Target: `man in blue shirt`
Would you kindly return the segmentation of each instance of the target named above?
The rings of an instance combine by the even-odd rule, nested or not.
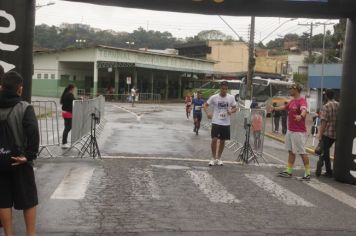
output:
[[[199,130],[200,126],[200,123],[202,119],[202,108],[205,102],[201,97],[202,94],[199,90],[197,93],[197,98],[194,98],[192,103],[193,105],[193,113],[194,125],[194,129],[193,131],[198,135]]]

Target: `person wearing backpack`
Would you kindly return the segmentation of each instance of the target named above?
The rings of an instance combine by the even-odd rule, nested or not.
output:
[[[2,86],[0,90],[0,118],[1,122],[0,141],[13,138],[14,142],[7,142],[12,147],[6,147],[6,142],[3,142],[5,147],[0,147],[0,157],[5,158],[7,153],[12,153],[8,161],[0,160],[0,220],[4,228],[5,236],[13,236],[12,221],[12,210],[13,206],[17,210],[23,210],[27,236],[32,236],[36,235],[36,207],[38,203],[37,189],[35,181],[33,166],[33,161],[37,158],[37,154],[39,150],[39,132],[37,120],[34,109],[29,103],[22,101],[23,79],[17,72],[6,72],[2,79]]]

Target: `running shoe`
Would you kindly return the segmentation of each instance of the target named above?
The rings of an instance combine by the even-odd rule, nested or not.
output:
[[[71,146],[67,143],[68,144],[64,144],[60,147],[63,149],[69,149],[70,147]]]
[[[310,181],[311,178],[310,175],[305,175],[300,179],[303,181]]]
[[[216,164],[216,160],[214,159],[209,162],[209,166],[214,166]]]
[[[280,177],[291,178],[292,176],[292,174],[291,174],[286,171],[283,171],[279,173],[278,176]]]
[[[197,128],[195,132],[196,132],[196,135],[200,134],[199,133]]]
[[[223,166],[223,161],[219,159],[218,159],[216,164],[219,166]]]

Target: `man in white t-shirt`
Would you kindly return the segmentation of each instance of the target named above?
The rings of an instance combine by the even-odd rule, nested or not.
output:
[[[136,91],[135,87],[132,87],[131,92],[131,96],[132,108],[134,105],[136,93]]]
[[[234,96],[227,93],[228,89],[228,81],[223,81],[220,85],[220,93],[215,95],[211,96],[204,106],[204,110],[207,115],[208,119],[212,119],[212,127],[211,134],[212,140],[211,144],[212,156],[213,159],[209,162],[209,166],[218,165],[223,165],[221,158],[224,148],[225,144],[225,140],[230,140],[230,118],[231,114],[237,112],[236,102]],[[211,106],[213,110],[213,114],[209,113],[207,109]],[[219,148],[217,142],[219,138]]]

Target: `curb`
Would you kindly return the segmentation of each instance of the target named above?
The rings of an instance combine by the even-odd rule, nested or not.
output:
[[[266,136],[274,140],[278,141],[282,143],[285,143],[284,137],[277,136],[271,133],[267,132],[265,132],[265,136]],[[309,147],[304,148],[306,149],[307,153],[312,154],[310,155],[316,156],[314,152],[314,149]],[[330,156],[330,159],[333,160],[334,160],[334,156]]]

